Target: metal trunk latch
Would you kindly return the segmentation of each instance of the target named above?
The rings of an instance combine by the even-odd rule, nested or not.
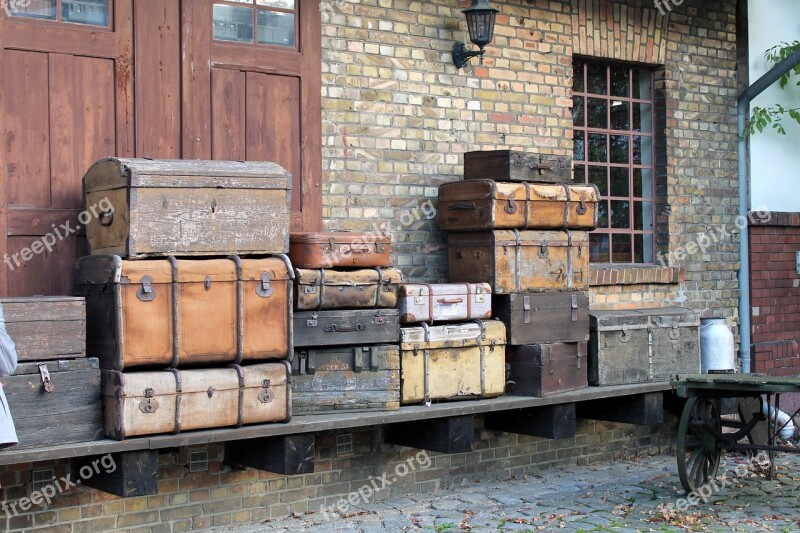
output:
[[[271,278],[268,273],[264,272],[260,278],[260,282],[257,287],[256,290],[257,295],[263,298],[269,298],[274,292],[274,288],[271,287]]]
[[[629,342],[631,340],[631,336],[628,330],[628,329],[627,325],[622,325],[620,335],[619,333],[619,338],[620,342],[625,343]]]
[[[510,198],[509,198],[506,205],[505,205],[504,209],[507,214],[515,214],[517,211],[517,206],[515,201]]]
[[[578,318],[578,304],[577,295],[572,294],[571,299],[571,318],[572,322],[576,322]]]
[[[210,276],[206,275],[208,276],[205,276],[204,285],[206,291],[210,290],[212,281]]]
[[[677,324],[673,324],[668,334],[671,340],[678,340],[680,337],[680,332],[679,328]]]
[[[155,394],[154,389],[150,388],[146,388],[144,392],[145,399],[140,402],[139,407],[140,411],[146,414],[151,414],[156,412],[159,406],[159,402],[154,398]]]
[[[142,301],[147,302],[154,300],[156,296],[156,291],[152,284],[153,281],[151,277],[146,275],[141,278],[141,287],[137,290],[136,295],[138,299]]]
[[[531,321],[531,315],[532,309],[529,295],[523,295],[523,322],[528,325]]]
[[[262,382],[262,390],[258,393],[258,398],[261,403],[269,403],[273,400],[274,396],[273,392],[271,390],[271,383],[270,379],[264,379]]]
[[[547,242],[543,242],[540,247],[540,249],[538,252],[538,257],[544,259],[548,257],[549,253],[548,245]]]
[[[587,211],[588,210],[585,197],[581,195],[579,205],[577,206],[576,211],[578,215],[584,215]]]
[[[51,381],[48,369],[46,363],[41,363],[37,365],[39,370],[41,380],[44,388],[47,393],[51,393],[56,389]]]

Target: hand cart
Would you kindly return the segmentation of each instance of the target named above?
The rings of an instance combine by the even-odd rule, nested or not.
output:
[[[774,403],[775,412],[780,411],[780,394],[800,392],[800,376],[786,377],[772,377],[755,374],[704,374],[700,375],[678,375],[671,383],[678,396],[687,399],[679,422],[677,445],[677,463],[680,480],[684,489],[690,493],[716,479],[723,451],[767,451],[770,459],[770,480],[774,475],[774,456],[776,452],[800,453],[800,448],[777,444],[777,436],[788,423],[779,425],[775,416],[775,423],[767,424],[768,438],[766,444],[756,444],[750,434],[758,423],[768,419],[762,412],[748,414],[739,409],[739,421],[724,420],[720,412],[720,400],[726,398],[757,398],[763,402],[762,396],[766,395],[768,405]],[[790,421],[800,413],[799,409],[791,415]],[[722,428],[733,428],[725,433]],[[749,443],[739,442],[746,439]]]

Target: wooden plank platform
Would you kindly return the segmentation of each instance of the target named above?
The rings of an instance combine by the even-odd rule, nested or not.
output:
[[[507,396],[485,400],[436,403],[429,407],[423,405],[402,407],[399,411],[375,412],[347,412],[327,414],[296,416],[287,424],[265,424],[235,428],[195,431],[172,435],[164,435],[127,439],[122,441],[104,440],[16,451],[12,448],[0,452],[0,465],[8,465],[146,449],[162,449],[257,438],[347,429],[413,421],[545,406],[566,403],[584,402],[600,399],[643,394],[671,390],[671,385],[667,382],[587,388],[542,398]]]

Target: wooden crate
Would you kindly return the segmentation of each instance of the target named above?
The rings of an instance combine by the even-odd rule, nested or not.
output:
[[[464,180],[491,179],[499,181],[523,181],[553,183],[570,183],[573,179],[571,159],[511,150],[488,150],[467,152],[464,156]]]
[[[38,361],[86,357],[86,305],[84,299],[79,297],[37,297],[4,298],[0,299],[8,333],[16,345],[18,361]]]
[[[506,361],[508,368],[508,378],[507,393],[511,395],[523,396],[544,397],[563,392],[587,388],[587,342],[576,342],[574,343],[550,343],[508,347],[506,354]]]
[[[589,341],[589,300],[586,292],[575,291],[573,292],[551,292],[498,295],[493,297],[494,317],[503,321],[508,327],[508,345],[527,345],[535,343],[568,342]]]

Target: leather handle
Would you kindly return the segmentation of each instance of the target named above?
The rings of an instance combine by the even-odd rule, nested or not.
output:
[[[357,324],[353,326],[337,326],[336,324],[332,324],[324,329],[325,332],[358,332],[366,330],[366,326],[361,324]]]
[[[342,253],[359,254],[367,254],[371,253],[371,249],[369,245],[356,246],[354,245],[348,245],[350,246],[345,246],[341,248]]]
[[[465,299],[461,298],[440,298],[436,301],[441,304],[456,304],[463,303]]]
[[[474,202],[469,204],[463,203],[458,203],[452,204],[448,206],[448,210],[452,211],[463,210],[476,210],[476,205]]]

